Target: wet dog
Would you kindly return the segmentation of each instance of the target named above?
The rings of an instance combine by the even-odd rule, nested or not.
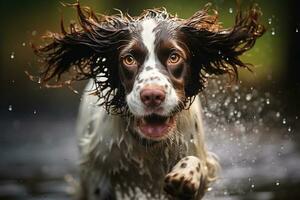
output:
[[[89,7],[81,7],[78,3],[71,5],[77,9],[79,24],[70,24],[70,30],[66,31],[62,22],[62,33],[48,33],[51,43],[34,49],[46,65],[41,77],[41,83],[49,85],[52,79],[56,79],[55,86],[68,85],[75,81],[88,79],[89,83],[82,99],[77,127],[80,152],[80,199],[133,199],[142,197],[148,199],[201,199],[208,187],[216,178],[218,163],[214,156],[206,149],[202,123],[200,102],[197,95],[205,88],[208,76],[227,74],[232,78],[236,78],[238,67],[249,68],[238,57],[251,48],[255,42],[265,31],[264,27],[258,23],[259,10],[255,5],[244,13],[238,11],[234,27],[223,29],[217,19],[216,11],[210,15],[208,6],[186,19],[171,15],[164,9],[150,9],[135,17],[120,13],[112,16],[96,15]],[[69,73],[69,77],[63,77],[64,73]]]

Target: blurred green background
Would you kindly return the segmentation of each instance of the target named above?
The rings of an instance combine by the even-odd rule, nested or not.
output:
[[[78,103],[79,95],[73,94],[70,90],[66,89],[50,90],[42,89],[36,84],[28,80],[24,73],[25,69],[35,74],[39,68],[36,58],[33,54],[29,44],[31,42],[38,44],[43,41],[39,38],[48,30],[59,32],[59,24],[62,13],[67,24],[71,21],[76,21],[76,17],[74,9],[63,7],[58,0],[49,0],[45,1],[37,0],[0,0],[1,17],[0,48],[0,88],[4,93],[0,101],[1,113],[7,114],[8,106],[12,106],[14,110],[20,114],[37,110],[51,110],[59,103],[64,103],[66,111],[57,111],[58,112],[72,112],[71,114],[75,114],[76,110],[72,113],[74,104]],[[247,85],[252,85],[279,93],[284,93],[281,98],[291,101],[299,98],[299,82],[297,77],[299,61],[299,57],[296,53],[300,48],[296,45],[300,33],[298,33],[299,24],[296,20],[296,1],[272,1],[262,0],[257,2],[262,9],[263,13],[261,20],[268,30],[264,36],[258,40],[257,45],[248,53],[243,58],[244,61],[251,63],[256,67],[252,69],[255,73],[251,73],[246,70],[241,70],[241,81]],[[132,15],[138,15],[144,8],[164,7],[173,14],[177,13],[179,17],[186,18],[190,16],[195,12],[203,7],[206,3],[211,2],[214,8],[219,11],[220,16],[219,18],[225,27],[229,27],[233,24],[236,11],[236,1],[214,0],[212,1],[200,0],[195,1],[191,0],[164,0],[160,1],[156,0],[146,0],[142,1],[134,0],[112,0],[108,1],[98,0],[80,0],[81,4],[89,6],[99,13],[112,14],[116,13],[113,8],[117,8]],[[249,6],[253,1],[244,1],[240,1],[243,7]],[[65,0],[64,3],[74,3],[74,1]],[[289,92],[286,95],[287,88]]]

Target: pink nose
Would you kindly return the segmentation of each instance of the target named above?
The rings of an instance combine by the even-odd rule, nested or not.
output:
[[[142,89],[140,93],[140,97],[142,102],[147,106],[159,106],[165,99],[165,94],[164,90],[159,87],[147,87],[143,89]]]

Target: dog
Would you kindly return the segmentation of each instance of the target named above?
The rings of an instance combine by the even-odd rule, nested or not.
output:
[[[206,149],[201,113],[201,106],[198,94],[204,90],[209,77],[227,74],[232,80],[237,79],[238,68],[250,68],[238,57],[254,46],[256,40],[264,34],[266,28],[258,22],[261,12],[255,4],[244,12],[238,10],[234,26],[229,28],[223,28],[219,22],[217,12],[206,6],[187,19],[182,19],[169,13],[164,9],[147,9],[139,16],[135,17],[121,13],[111,16],[95,14],[89,7],[83,7],[78,3],[68,5],[77,9],[79,24],[71,24],[68,32],[61,21],[61,33],[47,33],[50,40],[46,45],[34,48],[36,53],[45,64],[40,76],[41,83],[48,87],[70,86],[75,81],[90,80],[82,97],[77,127],[80,156],[80,185],[78,199],[92,200],[123,199],[140,199],[142,194],[144,199],[201,199],[207,189],[216,178],[219,167],[216,157]]]

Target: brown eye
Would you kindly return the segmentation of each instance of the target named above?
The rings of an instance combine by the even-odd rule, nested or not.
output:
[[[136,61],[133,56],[129,55],[125,56],[123,59],[123,63],[128,66],[136,65]]]
[[[176,64],[180,62],[181,60],[181,56],[180,55],[176,53],[172,53],[169,57],[168,59],[168,63],[171,64]]]

